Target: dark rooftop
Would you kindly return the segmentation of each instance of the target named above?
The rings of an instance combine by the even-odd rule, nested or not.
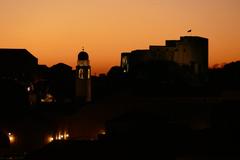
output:
[[[0,48],[0,56],[3,57],[17,56],[20,57],[18,56],[23,56],[31,58],[37,60],[37,58],[31,54],[28,50],[24,49],[14,49],[4,48]]]

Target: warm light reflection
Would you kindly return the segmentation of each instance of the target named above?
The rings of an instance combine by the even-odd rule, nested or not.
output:
[[[67,139],[69,136],[69,134],[65,133],[64,135],[64,139]]]
[[[15,137],[12,133],[8,133],[8,137],[9,137],[10,144],[13,144],[14,143],[16,138]]]
[[[62,132],[60,131],[56,133],[55,136],[50,136],[48,139],[48,141],[49,143],[55,140],[68,140],[70,136],[68,132],[66,131]]]
[[[55,102],[55,100],[53,96],[54,95],[52,95],[49,93],[47,93],[45,97],[42,99],[41,100],[42,103],[51,103]]]
[[[49,137],[48,140],[49,143],[53,141],[55,139],[53,137]]]
[[[99,133],[99,134],[104,135],[106,135],[106,131],[105,130],[101,130]]]

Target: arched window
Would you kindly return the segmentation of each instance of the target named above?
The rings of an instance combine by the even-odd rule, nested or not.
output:
[[[80,79],[84,79],[84,73],[83,69],[79,69],[79,74],[78,75]]]

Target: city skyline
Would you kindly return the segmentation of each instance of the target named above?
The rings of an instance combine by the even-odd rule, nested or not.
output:
[[[239,60],[240,49],[238,45],[240,34],[237,30],[240,26],[240,22],[236,20],[240,18],[239,8],[240,4],[238,0],[205,1],[185,0],[180,2],[176,0],[166,1],[168,0],[154,0],[148,1],[144,0],[138,1],[113,1],[106,0],[102,1],[94,0],[87,2],[82,2],[75,0],[68,1],[66,0],[50,1],[45,0],[33,2],[29,0],[18,1],[14,0],[9,1],[5,0],[1,0],[0,15],[2,22],[0,29],[1,36],[0,40],[1,44],[0,48],[25,48],[39,59],[39,64],[46,64],[49,66],[62,62],[76,68],[76,56],[82,49],[83,45],[91,58],[92,74],[106,73],[112,65],[120,65],[120,52],[129,51],[136,49],[147,49],[149,45],[165,45],[165,40],[173,39],[177,39],[182,35],[194,36],[196,35],[209,38],[209,66],[226,62]],[[188,33],[189,28],[193,31]]]

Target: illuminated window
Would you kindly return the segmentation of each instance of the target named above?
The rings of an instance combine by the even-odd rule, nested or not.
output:
[[[79,69],[79,73],[78,77],[81,79],[85,79],[84,78],[83,72],[84,73],[83,69]]]
[[[89,80],[91,76],[91,72],[89,68],[88,70],[88,78]]]
[[[122,58],[122,65],[125,66],[127,65],[128,61],[127,62],[127,57],[125,56],[123,57]]]
[[[122,66],[124,70],[124,72],[128,72],[128,67],[129,69],[128,65],[129,67],[128,63],[128,59],[127,56],[123,56],[125,57],[122,57]]]

